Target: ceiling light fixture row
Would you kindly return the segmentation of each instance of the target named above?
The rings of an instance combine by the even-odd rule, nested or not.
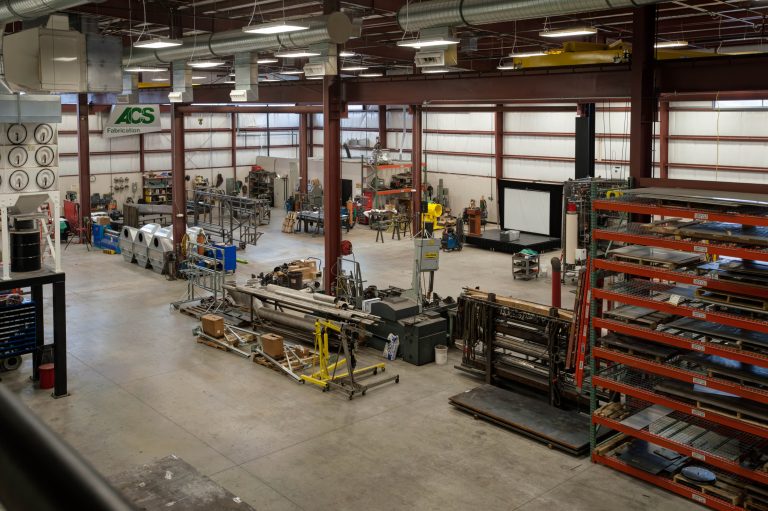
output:
[[[183,44],[180,40],[166,38],[156,37],[151,37],[142,41],[137,41],[133,43],[133,47],[138,48],[157,49],[180,46]]]
[[[675,48],[686,47],[690,44],[686,41],[682,40],[677,40],[675,41],[660,41],[655,43],[654,47],[658,49],[671,48]]]
[[[188,65],[193,68],[201,69],[218,67],[226,64],[223,60],[209,59],[202,59],[200,60],[192,60],[188,62]]]
[[[320,53],[315,51],[311,51],[308,49],[285,49],[275,53],[275,57],[282,58],[297,58],[318,56],[322,55]]]
[[[280,21],[265,23],[258,25],[249,26],[242,28],[243,32],[256,34],[269,35],[294,32],[308,30],[310,25],[301,22],[280,20]]]
[[[597,33],[596,27],[582,26],[580,27],[574,27],[552,30],[548,29],[538,33],[540,37],[555,38],[589,35],[593,35]]]

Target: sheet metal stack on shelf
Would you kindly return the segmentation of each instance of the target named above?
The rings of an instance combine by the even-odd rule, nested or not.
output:
[[[619,199],[593,199],[592,244],[591,362],[593,390],[591,398],[593,460],[669,490],[717,510],[768,510],[768,201],[765,196],[753,194],[727,194],[693,190],[644,189],[628,190]],[[599,221],[601,216],[622,216],[624,221],[609,227]],[[597,446],[596,433],[610,430],[617,434]],[[612,400],[600,399],[598,392],[612,392]]]

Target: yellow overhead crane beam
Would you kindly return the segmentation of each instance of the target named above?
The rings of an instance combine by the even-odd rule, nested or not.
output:
[[[521,69],[543,67],[572,66],[594,64],[614,64],[630,62],[632,49],[631,44],[620,41],[609,44],[571,41],[564,43],[562,48],[548,51],[546,55],[511,59],[515,68]],[[717,54],[693,50],[655,49],[656,60],[664,60],[699,57],[713,57]]]

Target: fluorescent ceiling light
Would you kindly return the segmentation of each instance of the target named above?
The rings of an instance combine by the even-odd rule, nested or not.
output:
[[[513,62],[507,61],[498,65],[496,69],[501,70],[512,70],[516,69],[516,67]]]
[[[681,40],[676,41],[662,41],[658,42],[654,45],[656,49],[661,48],[670,48],[687,47],[689,42]]]
[[[143,41],[138,41],[133,43],[133,47],[140,48],[157,49],[170,47],[181,46],[182,42],[177,40],[157,37],[153,37],[147,39]]]
[[[167,68],[156,66],[131,65],[124,68],[124,71],[129,72],[144,72],[149,73],[166,72]]]
[[[76,57],[56,57],[52,59],[54,60],[52,61],[63,62],[73,62],[79,59]]]
[[[258,25],[244,27],[242,30],[247,33],[266,34],[276,34],[293,32],[306,30],[310,28],[307,24],[293,21],[287,23],[284,19],[279,21],[266,23]]]
[[[548,55],[543,51],[534,51],[532,52],[528,52],[514,53],[514,52],[509,55],[509,58],[526,58],[530,57],[543,56]]]
[[[344,71],[363,71],[369,69],[367,66],[353,65],[349,65],[351,66],[342,66],[341,70]]]
[[[279,71],[279,74],[290,75],[297,75],[304,74],[303,70],[296,69],[294,70],[287,70]]]
[[[279,59],[268,57],[264,57],[266,58],[260,58],[257,60],[257,64],[268,64],[277,63]]]
[[[345,51],[341,51],[338,55],[340,57],[353,57],[357,55],[353,52],[344,50]]]
[[[576,27],[554,30],[546,30],[539,33],[539,37],[557,38],[597,34],[597,29],[593,27],[588,27]]]
[[[209,77],[205,76],[192,76],[191,79],[196,80],[201,80],[206,79]]]
[[[188,65],[193,68],[203,69],[204,68],[211,68],[221,66],[225,64],[225,62],[220,60],[215,60],[207,59],[205,60],[201,60],[189,61]]]
[[[374,72],[370,72],[368,73],[361,73],[357,76],[362,77],[367,77],[365,78],[372,77],[382,77],[383,75],[382,73]]]
[[[153,78],[152,81],[157,82],[170,82],[170,79],[166,77],[164,78]]]
[[[404,47],[409,47],[419,49],[426,47],[441,46],[445,46],[457,44],[460,42],[458,39],[446,37],[430,37],[425,38],[421,38],[397,41],[397,46]]]
[[[321,54],[318,52],[313,52],[306,49],[294,49],[290,50],[285,50],[274,53],[277,58],[294,58],[307,57],[318,56]]]
[[[427,74],[442,73],[446,73],[452,71],[448,68],[444,67],[437,67],[435,68],[422,68],[422,73]]]
[[[221,83],[228,84],[233,84],[237,83],[233,80],[227,80]]]
[[[312,76],[306,78],[309,80],[321,80],[325,77],[322,75],[318,76]]]

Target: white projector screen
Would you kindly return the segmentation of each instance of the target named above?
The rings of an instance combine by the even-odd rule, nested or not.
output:
[[[550,236],[550,192],[526,190],[511,188],[504,188],[504,228],[512,229]]]

